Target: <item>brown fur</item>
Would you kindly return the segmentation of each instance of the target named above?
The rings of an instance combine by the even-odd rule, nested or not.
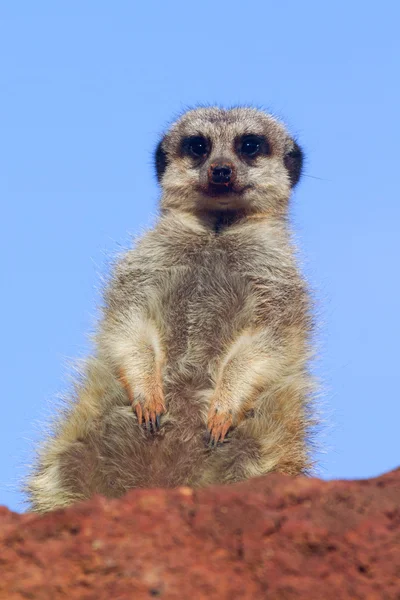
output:
[[[98,493],[114,498],[134,487],[198,485],[232,482],[274,471],[292,474],[304,473],[311,467],[306,440],[310,426],[309,404],[313,386],[308,370],[311,323],[308,292],[297,268],[287,226],[287,207],[292,185],[296,182],[294,142],[282,125],[264,113],[251,109],[224,110],[214,108],[189,111],[172,127],[158,148],[159,176],[163,190],[160,219],[117,264],[106,291],[104,314],[98,331],[96,354],[89,361],[82,381],[66,412],[61,415],[53,435],[45,442],[27,486],[32,509],[43,512]],[[234,165],[236,190],[222,196],[206,194],[211,164],[222,160]],[[236,140],[246,133],[267,136],[270,153],[251,161],[237,155]],[[212,150],[201,166],[182,153],[181,139],[198,134],[209,138]],[[157,431],[156,417],[162,419]]]

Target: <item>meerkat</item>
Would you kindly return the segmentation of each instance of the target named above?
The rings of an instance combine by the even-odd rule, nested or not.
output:
[[[159,219],[116,264],[105,290],[104,307],[95,341],[95,350],[69,404],[59,417],[52,434],[38,452],[37,465],[28,479],[27,490],[32,511],[48,511],[98,494],[115,498],[136,487],[202,486],[220,483],[231,483],[272,472],[295,474],[307,473],[311,464],[308,436],[312,422],[310,411],[313,387],[309,366],[311,346],[312,316],[309,292],[297,266],[287,218],[290,195],[302,172],[303,152],[281,123],[267,113],[251,108],[223,109],[211,107],[187,111],[165,134],[155,152],[156,174],[162,190]]]

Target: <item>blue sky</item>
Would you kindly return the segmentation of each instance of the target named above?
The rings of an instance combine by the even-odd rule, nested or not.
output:
[[[321,410],[326,425],[320,441],[319,472],[323,478],[356,478],[376,475],[400,464],[398,368],[400,329],[399,313],[399,167],[400,45],[398,31],[400,7],[395,1],[336,3],[254,0],[248,3],[204,0],[200,3],[148,1],[144,3],[92,1],[60,3],[22,0],[2,3],[0,10],[0,117],[1,277],[0,316],[1,320],[2,414],[0,429],[0,503],[21,510],[18,481],[26,471],[44,421],[54,410],[56,395],[68,390],[68,362],[89,352],[88,333],[93,329],[100,292],[100,275],[107,272],[108,257],[129,243],[129,236],[150,223],[156,211],[158,192],[152,167],[152,152],[159,135],[178,112],[197,103],[250,104],[265,107],[284,119],[306,149],[306,173],[293,198],[293,223],[308,279],[316,291],[319,319],[319,357],[314,369],[324,383]]]

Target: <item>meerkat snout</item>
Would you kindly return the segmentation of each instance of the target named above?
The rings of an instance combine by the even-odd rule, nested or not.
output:
[[[217,163],[217,164],[213,163],[208,170],[208,178],[210,183],[215,185],[228,186],[233,182],[234,176],[234,165],[230,163],[221,164]]]
[[[236,170],[234,164],[222,161],[219,161],[209,166],[208,171],[208,183],[212,192],[219,193],[229,192],[235,182],[236,174]]]

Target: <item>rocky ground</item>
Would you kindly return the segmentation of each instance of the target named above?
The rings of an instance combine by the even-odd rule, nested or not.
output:
[[[256,599],[281,600],[302,599],[315,600],[364,599],[369,600],[400,599],[400,469],[375,479],[359,481],[331,481],[273,475],[230,486],[194,490],[187,488],[172,490],[134,490],[121,500],[107,500],[98,497],[70,508],[42,516],[31,514],[19,515],[0,507],[0,600],[34,599],[41,600],[75,599],[90,600],[117,600],[151,598],[174,599]]]

